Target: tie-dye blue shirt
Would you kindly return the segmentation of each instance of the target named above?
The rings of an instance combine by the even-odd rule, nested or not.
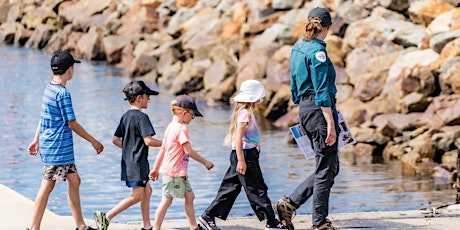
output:
[[[249,149],[260,146],[260,137],[256,120],[254,114],[249,113],[248,109],[244,109],[239,112],[237,119],[237,123],[248,123],[248,128],[247,128],[245,133],[244,133],[242,142],[243,144],[242,149]],[[235,143],[235,139],[233,139],[232,144],[232,149],[235,150],[236,148]]]

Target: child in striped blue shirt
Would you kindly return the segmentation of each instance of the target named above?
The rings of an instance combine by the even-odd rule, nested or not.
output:
[[[33,140],[28,149],[29,154],[34,156],[39,154],[44,165],[44,170],[42,183],[35,200],[31,226],[30,230],[35,230],[40,229],[41,222],[47,203],[50,194],[54,188],[56,180],[68,181],[69,185],[68,192],[68,198],[73,217],[78,230],[96,230],[86,225],[83,218],[80,201],[79,187],[81,180],[77,171],[75,164],[72,131],[91,143],[97,154],[100,154],[104,148],[102,144],[92,136],[77,122],[72,105],[71,95],[65,86],[67,82],[72,79],[74,72],[74,63],[80,63],[80,60],[75,60],[69,52],[65,51],[58,51],[53,56],[51,60],[51,68],[54,75],[51,81],[45,88],[42,101],[40,121]]]

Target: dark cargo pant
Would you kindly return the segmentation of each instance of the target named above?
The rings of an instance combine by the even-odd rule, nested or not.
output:
[[[327,124],[320,107],[315,104],[314,96],[304,96],[300,102],[299,117],[300,122],[312,142],[313,148],[316,154],[316,166],[315,171],[300,184],[288,197],[295,203],[298,208],[308,200],[313,195],[312,220],[313,225],[319,225],[324,223],[328,215],[329,207],[329,198],[332,185],[333,186],[335,177],[339,171],[339,166],[337,142],[332,146],[326,146],[325,141],[327,134]],[[332,109],[336,132],[338,136],[340,130],[339,127],[337,112],[335,108],[335,100]]]
[[[243,150],[247,167],[245,175],[240,174],[236,172],[237,158],[236,152],[234,149],[230,155],[230,166],[224,176],[216,197],[205,211],[207,215],[226,220],[233,205],[242,188],[243,187],[252,208],[260,221],[267,219],[269,223],[275,220],[275,215],[271,205],[271,202],[267,193],[267,186],[264,181],[261,169],[259,163],[259,151],[255,148]]]

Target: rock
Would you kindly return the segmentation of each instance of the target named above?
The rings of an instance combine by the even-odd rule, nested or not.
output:
[[[187,8],[191,8],[195,6],[197,4],[198,0],[176,0],[176,5],[177,9],[179,9],[183,7]]]
[[[51,29],[48,25],[44,24],[40,24],[34,31],[31,36],[27,41],[25,44],[25,47],[30,48],[40,49],[44,48],[47,44],[52,35],[52,33]]]
[[[442,63],[441,72],[439,75],[439,81],[441,89],[441,92],[446,95],[454,93],[455,94],[460,94],[460,74],[459,76],[460,68],[460,58],[456,57],[445,61]]]
[[[456,139],[460,137],[460,126],[446,126],[442,128],[441,129],[439,133],[434,133],[431,138],[431,141],[436,150],[440,150],[444,152],[447,152],[455,149],[456,148],[455,143],[454,145]]]
[[[290,89],[290,85],[286,84],[278,84],[277,90],[274,92],[274,96],[270,98],[270,102],[264,114],[263,114],[266,119],[270,121],[275,121],[288,112],[288,102],[290,101],[291,95]]]
[[[404,148],[402,145],[396,144],[394,142],[390,141],[391,142],[388,142],[384,149],[382,153],[382,156],[385,162],[388,162],[394,160],[400,160],[405,153]]]
[[[432,99],[426,97],[422,94],[420,93],[414,92],[407,95],[401,99],[400,108],[401,106],[401,113],[424,112],[430,103],[431,103]]]
[[[15,35],[18,28],[24,28],[22,25],[22,24],[15,22],[8,22],[0,25],[0,41],[4,42],[6,44],[13,44],[15,39]]]
[[[371,101],[373,99],[379,95],[382,91],[386,80],[386,76],[387,72],[382,72],[378,74],[376,74],[368,73],[358,77],[359,81],[355,83],[354,88],[354,94],[353,96],[359,99],[363,102]]]
[[[141,76],[151,71],[155,68],[157,61],[155,57],[148,55],[143,54],[139,56],[136,56],[127,68],[127,70],[128,74],[132,77]]]
[[[353,129],[352,132],[354,136],[356,141],[359,143],[364,143],[377,145],[381,145],[385,146],[391,139],[388,137],[384,136],[376,131],[376,129],[368,127],[363,127],[361,128]]]
[[[121,23],[121,27],[117,31],[116,33],[121,36],[129,36],[135,34],[144,34],[142,33],[150,34],[159,29],[159,15],[156,11],[155,5],[141,5],[138,0],[135,5],[129,9],[129,11],[120,19]]]
[[[59,6],[58,15],[64,18],[68,22],[70,22],[77,27],[87,31],[92,24],[87,22],[91,21],[91,18],[107,9],[111,6],[111,0],[100,0],[96,1],[90,0],[82,0],[79,1],[63,3]]]
[[[206,100],[210,103],[212,104],[219,101],[230,104],[231,100],[231,97],[235,91],[235,86],[236,76],[232,75],[227,78],[215,87],[211,89],[210,90],[206,95]]]
[[[373,153],[376,147],[372,145],[364,143],[357,143],[354,149],[356,157],[356,165],[368,165],[373,163]]]
[[[445,45],[441,51],[438,61],[443,62],[447,60],[448,59],[454,59],[456,58],[458,53],[460,53],[460,38],[457,38],[449,42]]]
[[[158,84],[161,86],[167,88],[165,89],[170,89],[172,86],[175,78],[180,72],[182,68],[182,62],[178,61],[174,63],[165,67],[162,72],[160,77],[158,79]],[[179,89],[174,89],[177,90],[181,90]]]
[[[418,154],[414,152],[412,152],[402,155],[401,160],[402,165],[403,173],[407,175],[416,175],[417,173],[417,163],[421,162],[421,158],[420,158],[419,154]]]
[[[427,95],[431,94],[435,90],[434,77],[429,67],[440,55],[430,49],[425,50],[419,50],[406,53],[399,57],[390,68],[388,75],[382,94],[387,100],[396,105],[400,99],[409,93],[414,92],[419,92]]]
[[[182,94],[188,94],[194,92],[200,91],[203,87],[202,77],[199,79],[198,68],[193,65],[193,59],[189,59],[182,63],[180,73],[175,76],[169,75],[168,79],[172,79],[172,83],[170,89],[171,92],[177,95]],[[175,70],[177,69],[172,69]]]
[[[395,61],[396,57],[385,62],[377,62],[373,59],[381,60],[380,56],[385,56],[388,58],[393,57],[389,55],[393,52],[396,52],[402,50],[402,47],[394,44],[387,40],[383,37],[378,34],[375,36],[370,37],[366,40],[363,40],[361,46],[354,49],[347,55],[346,60],[347,65],[345,68],[347,74],[350,78],[350,82],[355,85],[359,82],[365,81],[361,77],[367,77],[366,74],[370,73],[372,74],[368,78],[376,79],[377,81],[385,80],[386,74],[379,76],[384,71],[390,69],[390,65],[393,64],[391,60]],[[372,71],[372,69],[377,69],[381,70],[380,72]],[[381,93],[379,92],[374,92],[374,97]],[[383,78],[385,79],[377,79],[375,78]],[[379,87],[382,87],[382,83]]]
[[[1,4],[0,2],[0,24],[7,22],[8,18],[8,14],[10,10],[13,5],[14,4],[7,3]]]
[[[378,124],[377,125],[377,132],[383,135],[384,136],[390,137],[390,138],[395,136],[399,133],[401,132],[391,121],[387,120],[386,121],[386,122]]]
[[[426,26],[431,23],[431,21],[437,17],[437,16],[454,8],[452,4],[446,1],[442,0],[421,0],[412,2],[408,10],[409,16],[412,22]]]
[[[76,52],[78,53],[78,56],[84,57],[84,58],[92,60],[105,60],[105,51],[102,46],[102,37],[101,30],[96,27],[91,27],[88,33],[82,35],[80,39],[77,44],[77,48]]]
[[[442,95],[437,97],[436,97],[423,114],[424,115],[420,116],[419,123],[427,125],[432,128],[437,129],[441,128],[442,126],[449,125],[460,125],[460,95]]]
[[[433,36],[430,41],[430,48],[434,50],[436,52],[440,53],[446,44],[451,41],[459,37],[460,37],[460,30],[455,30],[453,31],[446,32],[442,33],[439,33]]]
[[[121,52],[124,46],[128,45],[132,42],[132,38],[129,37],[112,35],[113,36],[107,36],[102,39],[102,43],[105,51],[106,53],[107,61],[110,63],[116,63],[120,62],[121,58]]]

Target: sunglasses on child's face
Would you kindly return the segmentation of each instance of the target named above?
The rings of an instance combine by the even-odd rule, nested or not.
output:
[[[185,111],[185,112],[190,114],[193,120],[195,118],[195,114],[188,111]]]

